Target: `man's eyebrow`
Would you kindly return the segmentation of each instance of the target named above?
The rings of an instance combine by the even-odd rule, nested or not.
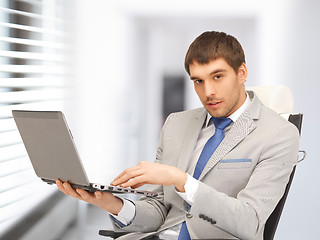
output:
[[[198,80],[199,78],[195,76],[193,78],[191,75],[190,80]]]
[[[220,68],[222,69],[217,69],[213,71],[209,74],[211,76],[215,74],[220,72],[224,72],[228,70],[224,69]],[[192,80],[196,80],[201,79],[199,77],[195,76],[191,76],[190,79]]]
[[[222,69],[217,69],[213,71],[208,75],[213,75],[220,72],[224,72],[228,70]]]

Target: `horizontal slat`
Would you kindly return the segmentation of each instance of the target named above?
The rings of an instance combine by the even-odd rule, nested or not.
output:
[[[61,66],[51,66],[31,65],[0,65],[0,72],[20,73],[37,73],[56,74],[65,74],[66,68]]]
[[[18,131],[16,130],[17,131],[4,132],[0,133],[0,148],[6,146],[17,144],[22,142],[21,136],[20,135]]]
[[[56,9],[58,8],[59,10],[66,6],[64,1],[59,1],[53,0],[49,1],[37,0],[14,0],[17,2],[23,2],[31,4],[35,7],[52,7],[54,4],[54,8]]]
[[[23,88],[42,87],[64,87],[66,82],[68,80],[62,77],[46,77],[44,78],[0,78],[0,87],[13,88]]]
[[[59,100],[63,99],[64,95],[64,91],[60,89],[55,89],[49,90],[41,89],[39,90],[22,91],[8,92],[0,92],[0,103],[24,103],[40,101],[55,100]]]
[[[15,0],[18,2],[24,2],[32,4],[36,6],[42,6],[43,5],[43,1],[35,0]]]
[[[12,226],[16,224],[18,222],[19,222],[21,216],[19,215],[17,216],[15,216],[8,219],[6,221],[0,222],[0,236],[4,234],[2,233],[5,233],[7,229],[8,229]],[[2,213],[3,215],[4,213],[5,212],[0,210]]]
[[[35,60],[52,61],[60,62],[64,63],[67,62],[67,58],[64,56],[56,54],[52,54],[36,53],[30,52],[12,51],[0,51],[0,57],[16,58],[21,59],[30,59]]]
[[[37,204],[44,199],[44,197],[56,190],[56,187],[52,186],[49,186],[43,182],[39,178],[37,181],[11,190],[1,194],[2,198],[0,200],[0,223],[4,223],[4,222],[9,220],[14,217],[23,215],[29,211],[33,207]],[[36,188],[37,194],[35,191]]]
[[[33,191],[32,189],[34,184],[28,184],[28,185],[13,189],[11,191],[7,191],[1,194],[0,205],[0,210],[5,207],[9,205],[21,200],[26,197],[31,196],[29,195],[33,193]],[[3,220],[0,215],[0,223],[2,219]]]
[[[32,170],[31,168],[24,171],[22,171],[12,175],[0,178],[0,194],[11,189],[19,187],[30,183],[35,181],[37,178],[37,177],[33,169]]]
[[[32,18],[46,21],[50,21],[61,24],[64,23],[65,20],[64,20],[60,18],[56,18],[43,15],[34,13],[32,13],[24,11],[16,10],[8,8],[0,7],[0,11],[2,11],[11,14],[15,14],[24,16]]]
[[[14,2],[27,2],[33,5],[26,11],[10,9],[5,4],[0,4],[0,12],[3,16],[0,21],[0,27],[3,33],[0,37],[1,50],[0,55],[1,60],[0,71],[5,78],[0,79],[0,234],[20,217],[27,213],[51,193],[57,190],[56,186],[50,186],[43,182],[36,176],[14,121],[12,117],[12,110],[62,110],[65,102],[64,91],[66,81],[68,56],[69,49],[65,44],[70,36],[69,32],[63,31],[70,22],[62,18],[64,1],[18,0]],[[17,29],[34,33],[29,36],[38,39],[23,39],[8,35],[10,29]],[[32,47],[30,51],[37,50],[33,52],[8,51],[9,44],[19,44]],[[25,22],[15,23],[6,22],[9,16],[22,16],[29,19],[30,23]],[[8,64],[10,59],[28,59],[29,65],[16,65]],[[15,73],[24,74],[31,78],[8,78],[9,74],[4,73]],[[36,76],[49,76],[49,78],[41,78]]]
[[[0,133],[8,131],[11,131],[17,129],[16,125],[13,119],[14,118],[10,118],[8,119],[0,119]]]
[[[64,0],[60,1],[62,0],[16,0],[14,1],[20,2],[24,2],[31,3],[36,5],[47,6],[52,6],[54,3],[55,7],[60,7],[64,6]]]
[[[14,160],[19,158],[24,158],[28,157],[27,154],[27,152],[23,144],[21,143],[22,144],[13,145],[5,147],[1,147],[0,150],[0,163],[2,162]]]
[[[0,178],[12,175],[19,172],[32,168],[32,166],[30,160],[26,157],[22,157],[24,158],[20,158],[13,160],[2,162],[0,162]]]
[[[18,29],[27,31],[40,33],[43,34],[49,34],[57,36],[61,36],[63,37],[67,35],[64,32],[56,30],[51,30],[47,28],[42,28],[30,26],[23,25],[10,23],[4,22],[0,22],[0,26],[2,26],[10,28]]]
[[[41,47],[52,48],[56,49],[65,50],[66,49],[66,45],[63,43],[52,42],[46,41],[35,40],[18,38],[6,37],[4,37],[0,36],[0,41],[11,43],[14,43],[26,45],[31,46],[29,45]]]
[[[53,101],[49,101],[33,103],[25,104],[21,104],[5,106],[0,106],[0,118],[8,118],[12,117],[12,110],[47,110],[45,111],[53,110],[57,111],[58,110],[62,110],[64,105],[64,101],[62,100],[57,100]]]

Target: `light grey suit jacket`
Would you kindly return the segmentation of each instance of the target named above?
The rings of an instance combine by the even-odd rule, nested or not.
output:
[[[283,194],[291,172],[297,161],[299,142],[299,135],[296,127],[262,104],[253,92],[248,92],[252,102],[239,118],[226,129],[225,137],[211,157],[199,178],[200,182],[195,201],[188,212],[186,203],[175,191],[174,186],[149,186],[148,190],[161,192],[157,198],[144,198],[134,202],[136,209],[136,216],[131,224],[121,229],[115,224],[115,230],[124,231],[138,231],[118,239],[139,239],[171,227],[185,221],[192,239],[228,238],[262,240],[265,222],[276,206]],[[186,171],[194,149],[200,131],[206,118],[207,111],[203,108],[171,114],[167,119],[162,130],[157,151],[156,162],[174,166]]]

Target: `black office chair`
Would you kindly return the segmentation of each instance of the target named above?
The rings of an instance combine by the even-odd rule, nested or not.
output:
[[[268,86],[248,87],[247,90],[251,90],[255,92],[261,101],[267,106],[275,111],[297,127],[300,135],[301,135],[302,122],[303,114],[292,114],[293,108],[293,96],[289,88],[283,85],[277,85],[275,86]],[[295,173],[296,165],[292,171],[287,185],[283,196],[278,203],[276,207],[272,213],[269,217],[266,223],[264,233],[264,240],[273,240],[280,219],[288,194]],[[306,153],[305,151],[300,151],[304,156],[298,161],[300,162],[305,159]]]
[[[116,239],[121,236],[128,234],[130,232],[115,232],[111,230],[99,230],[99,235],[114,238],[112,239]],[[159,240],[161,239],[157,236],[150,236],[152,237],[143,238],[143,240]]]
[[[288,193],[295,173],[296,167],[297,166],[295,166],[290,176],[290,178],[285,190],[285,192],[283,196],[270,216],[267,221],[265,226],[264,235],[264,240],[273,240],[274,238],[275,233],[281,216]],[[298,129],[300,134],[301,134],[302,119],[303,115],[301,114],[293,114],[289,116],[289,121],[295,125]],[[303,158],[299,160],[299,162],[303,160],[304,160],[306,154],[305,151],[299,151],[304,154]]]
[[[296,126],[301,135],[302,122],[303,114],[292,114],[293,108],[293,97],[291,92],[289,88],[280,84],[275,86],[270,86],[248,87],[247,90],[254,91],[262,102],[267,106],[275,111],[280,115]],[[265,226],[264,233],[264,240],[273,240],[280,219],[288,194],[294,175],[296,169],[296,165],[292,171],[287,185],[283,196],[278,203],[276,207],[268,219]],[[127,232],[116,232],[109,230],[100,230],[99,233],[100,235],[110,237],[115,239],[129,233]],[[144,239],[156,240],[160,239],[156,236],[152,236]],[[305,151],[300,151],[304,156],[298,161],[300,162],[305,159],[306,153]]]

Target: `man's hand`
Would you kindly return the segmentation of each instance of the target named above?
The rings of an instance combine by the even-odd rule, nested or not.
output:
[[[122,200],[116,197],[112,194],[111,193],[101,192],[97,191],[93,193],[88,192],[80,188],[74,189],[73,189],[69,183],[63,183],[59,180],[56,180],[56,185],[58,186],[59,190],[68,195],[83,201],[93,204],[112,214],[117,215],[120,211],[122,208],[123,204]]]
[[[129,168],[125,170],[117,177],[111,183],[111,185],[119,185],[122,187],[128,187],[137,188],[145,184],[163,185],[167,186],[174,185],[179,192],[185,192],[184,187],[187,180],[187,174],[178,168],[171,166],[157,163],[145,162],[141,162],[133,167]]]

